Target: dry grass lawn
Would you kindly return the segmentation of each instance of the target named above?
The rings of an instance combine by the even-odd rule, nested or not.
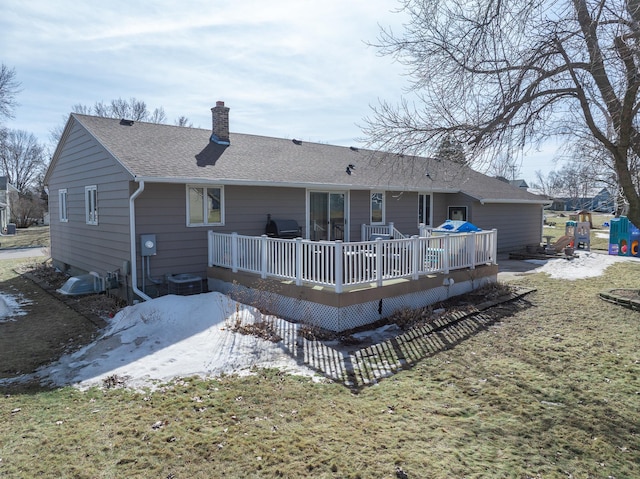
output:
[[[414,366],[357,393],[338,384],[295,377],[268,370],[246,377],[186,378],[149,392],[111,389],[6,390],[0,401],[0,477],[116,478],[269,478],[400,478],[400,469],[410,478],[640,478],[640,313],[600,300],[598,292],[614,288],[640,288],[638,263],[617,263],[602,276],[578,281],[554,280],[541,273],[520,278],[515,283],[538,290],[526,297],[531,306],[503,319],[452,348],[417,362]],[[48,332],[38,339],[45,347],[58,344],[49,354],[61,354],[66,337],[89,338],[94,330],[61,306],[14,273],[5,262],[1,265],[0,289],[23,290],[41,301],[41,324],[16,322],[15,329],[24,323],[36,341],[38,327]],[[26,345],[29,341],[4,341],[7,322],[0,324],[2,362],[25,346],[36,356],[39,348]],[[5,377],[47,360],[25,356],[4,372]],[[47,337],[58,328],[59,337]]]

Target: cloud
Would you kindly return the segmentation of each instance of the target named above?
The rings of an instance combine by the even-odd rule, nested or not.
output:
[[[379,97],[395,99],[400,95],[404,82],[400,67],[389,58],[381,58],[366,42],[375,40],[381,24],[398,23],[402,20],[389,12],[394,4],[384,0],[359,1],[313,0],[294,2],[284,0],[260,1],[256,0],[175,2],[163,1],[146,4],[116,0],[106,3],[34,0],[29,2],[4,0],[0,28],[0,43],[7,48],[2,62],[15,68],[24,90],[18,98],[21,104],[12,127],[32,131],[43,141],[75,104],[91,105],[98,101],[134,97],[144,100],[150,108],[163,106],[170,120],[184,114],[197,126],[208,128],[210,124],[210,108],[216,100],[223,100],[232,108],[231,123],[235,131],[276,136],[295,136],[316,141],[351,143],[362,132],[356,127]]]

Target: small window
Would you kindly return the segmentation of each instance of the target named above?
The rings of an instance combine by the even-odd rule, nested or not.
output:
[[[223,187],[187,186],[187,226],[224,225],[223,191]]]
[[[467,221],[467,207],[463,206],[448,207],[448,219],[452,220]]]
[[[59,218],[60,222],[68,222],[67,199],[67,189],[61,189],[58,191],[59,197]]]
[[[380,224],[384,224],[384,192],[371,192],[371,225]]]
[[[85,186],[85,205],[86,223],[92,225],[98,225],[98,217],[97,194],[97,188],[96,184],[91,186]]]
[[[431,196],[427,194],[419,194],[418,215],[418,224],[423,224],[426,226],[431,226]]]

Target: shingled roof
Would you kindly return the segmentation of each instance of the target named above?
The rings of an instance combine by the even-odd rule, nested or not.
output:
[[[547,199],[452,162],[430,158],[401,156],[370,150],[245,134],[229,133],[229,145],[213,142],[211,130],[89,116],[73,113],[66,129],[75,121],[98,141],[136,179],[185,183],[198,182],[211,182],[219,184],[236,184],[307,187],[311,188],[378,189],[396,191],[416,191],[453,193],[462,192],[484,202],[544,203]],[[49,170],[56,162],[61,150],[59,145]]]

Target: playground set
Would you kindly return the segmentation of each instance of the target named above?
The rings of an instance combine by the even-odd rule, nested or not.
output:
[[[551,254],[563,253],[567,256],[573,256],[574,249],[581,249],[590,250],[590,243],[591,221],[578,221],[571,219],[565,223],[565,234],[558,239],[555,243],[551,244],[550,241],[551,237],[547,237],[547,244],[545,247],[545,254]]]
[[[640,230],[623,215],[618,218],[613,218],[610,222],[610,230],[609,247],[608,251],[610,255],[629,256],[640,257]]]

